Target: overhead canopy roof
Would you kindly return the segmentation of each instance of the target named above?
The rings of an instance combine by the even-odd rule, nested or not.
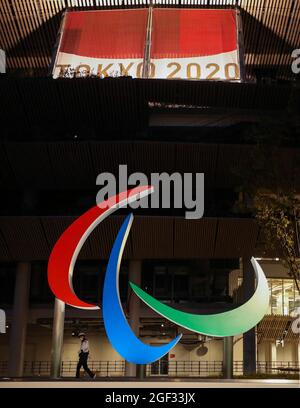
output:
[[[0,143],[0,191],[38,191],[43,190],[47,192],[62,190],[66,192],[74,190],[98,192],[95,180],[97,175],[103,172],[111,172],[118,178],[119,164],[128,164],[128,175],[137,172],[142,172],[150,178],[150,173],[161,172],[173,173],[178,171],[182,173],[204,173],[206,190],[213,189],[224,189],[237,187],[241,182],[240,173],[244,175],[243,170],[244,165],[252,166],[251,158],[256,151],[255,146],[234,144],[218,144],[159,142],[106,142],[92,141],[88,142],[79,141],[67,142],[27,142],[23,143],[13,142]],[[278,182],[284,182],[286,187],[300,189],[300,177],[298,163],[300,149],[292,148],[281,148],[275,150],[274,157],[278,161],[281,171],[281,176]]]
[[[0,145],[0,172],[3,176],[0,181],[4,202],[13,190],[17,191],[16,199],[21,201],[21,191],[43,189],[48,191],[44,199],[50,198],[54,189],[68,191],[93,187],[96,195],[95,175],[103,171],[118,172],[116,163],[128,163],[128,172],[139,171],[149,173],[154,170],[159,172],[164,171],[204,172],[207,188],[232,187],[236,182],[235,174],[231,172],[231,164],[238,168],[251,153],[252,146],[179,143],[161,143],[129,142],[123,143],[77,142],[44,143],[5,143]],[[205,218],[198,220],[186,220],[182,217],[166,216],[141,216],[137,215],[125,251],[125,258],[220,258],[230,258],[254,255],[274,256],[274,251],[262,252],[261,245],[263,238],[255,221],[247,218]],[[0,261],[47,260],[52,247],[60,235],[75,218],[70,216],[60,216],[51,211],[51,215],[19,216],[0,216]],[[107,219],[96,229],[84,248],[81,255],[83,259],[107,259],[124,215],[116,215]],[[299,155],[298,149],[283,149],[279,151],[281,167],[286,180],[289,180],[293,165]],[[68,215],[72,211],[72,203]]]
[[[253,78],[256,70],[260,70],[259,76],[273,76],[274,78],[291,79],[293,75],[291,68],[292,59],[291,52],[300,45],[300,1],[288,0],[235,0],[152,0],[152,4],[156,7],[183,7],[230,8],[236,5],[241,8],[245,48],[246,71],[248,78]],[[63,11],[67,8],[83,10],[92,9],[131,8],[145,7],[150,4],[150,0],[30,0],[1,0],[0,7],[0,47],[7,51],[8,59],[8,69],[32,70],[31,74],[46,74],[48,70],[57,36]]]
[[[65,79],[53,80],[49,78],[29,78],[25,79],[5,78],[0,78],[0,119],[2,128],[14,129],[20,127],[23,135],[29,129],[39,126],[45,135],[49,130],[55,133],[73,131],[70,129],[85,129],[85,134],[88,135],[88,129],[96,129],[100,134],[104,130],[134,130],[144,129],[148,126],[149,113],[154,110],[150,107],[170,103],[172,112],[178,114],[178,106],[195,106],[206,113],[209,107],[224,109],[248,109],[260,111],[277,109],[281,110],[285,109],[289,101],[292,89],[292,85],[269,85],[245,83],[234,83],[199,81],[163,80],[150,80],[123,78],[89,79]]]
[[[187,220],[183,218],[169,217],[142,217],[136,216],[125,248],[124,259],[159,259],[212,258],[235,258],[243,256],[261,255],[260,251],[256,248],[259,234],[258,225],[252,219],[226,219],[216,218],[196,220]],[[71,222],[76,219],[73,217],[0,217],[0,261],[20,261],[47,260],[56,241]],[[115,238],[125,216],[112,216],[104,221],[92,234],[81,251],[79,259],[108,259]]]

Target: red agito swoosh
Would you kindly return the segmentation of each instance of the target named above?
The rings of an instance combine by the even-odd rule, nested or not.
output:
[[[131,202],[148,194],[153,188],[150,186],[141,186],[121,193],[90,209],[69,226],[57,241],[51,253],[48,264],[48,280],[50,288],[56,297],[71,306],[83,309],[99,309],[97,305],[87,303],[79,299],[76,295],[73,288],[72,281],[74,266],[81,248],[88,237],[100,222],[117,209],[123,207]]]

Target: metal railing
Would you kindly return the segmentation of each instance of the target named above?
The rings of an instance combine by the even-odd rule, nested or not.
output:
[[[158,376],[181,377],[208,377],[212,376],[217,377],[222,375],[223,365],[223,361],[158,361],[147,366],[146,376]]]
[[[256,364],[256,374],[284,374],[284,373],[289,374],[298,374],[300,367],[300,362],[290,361],[258,361]],[[243,375],[243,361],[234,361],[233,371],[235,375]]]
[[[2,377],[8,374],[8,361],[0,361],[0,378],[2,375]]]
[[[300,362],[290,361],[280,361],[272,362],[269,361],[265,362],[257,362],[257,374],[285,374],[283,373],[290,374],[299,374],[300,372]]]
[[[51,362],[49,361],[34,361],[28,362],[30,361],[25,361],[24,364],[23,376],[26,377],[35,377],[46,376],[50,376],[51,366]]]
[[[221,377],[223,370],[223,361],[165,361],[161,360],[151,364],[147,365],[146,372],[146,377],[160,377],[164,376],[169,377]],[[290,361],[278,361],[274,362],[268,361],[258,361],[256,371],[257,375],[270,375],[299,374],[300,366],[300,362]],[[113,361],[94,361],[90,360],[89,365],[90,369],[97,374],[98,377],[121,377],[125,376],[125,362],[121,360]],[[51,369],[51,361],[25,361],[24,366],[24,377],[49,377]],[[74,377],[76,372],[77,361],[62,361],[61,377]],[[233,370],[235,376],[239,376],[243,375],[243,361],[234,361]],[[8,361],[0,361],[0,378],[8,375]]]
[[[120,377],[125,375],[125,362],[121,360],[122,361],[88,361],[88,365],[91,370],[96,373],[98,377]],[[74,377],[76,372],[77,361],[62,361],[62,377]],[[83,374],[83,370],[81,373]]]

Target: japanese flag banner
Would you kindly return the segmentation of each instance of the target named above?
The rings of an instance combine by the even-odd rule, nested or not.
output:
[[[144,9],[66,12],[62,25],[60,39],[53,68],[53,77],[79,77],[92,76],[105,77],[130,76],[134,78],[149,78],[207,80],[240,80],[241,76],[237,10],[231,9],[178,9],[174,8],[160,9]]]

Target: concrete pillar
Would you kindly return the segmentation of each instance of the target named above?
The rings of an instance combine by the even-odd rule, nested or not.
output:
[[[296,349],[296,353],[297,355],[296,359],[295,366],[299,368],[298,369],[300,368],[300,341],[295,345]]]
[[[65,310],[65,303],[55,297],[54,314],[53,320],[52,339],[51,362],[51,377],[56,378],[60,377],[61,373],[61,365],[63,345],[64,328]]]
[[[229,336],[231,337],[224,337],[223,342],[223,377],[227,379],[232,379],[233,377],[233,336]]]
[[[243,334],[243,371],[244,375],[252,375],[256,373],[256,337],[255,326],[254,328]],[[243,303],[247,301],[253,295],[255,288],[255,276],[253,268],[249,257],[243,260]]]
[[[14,298],[13,312],[11,329],[9,347],[9,352],[8,373],[10,377],[19,377],[23,376],[24,361],[26,341],[27,320],[28,312],[29,295],[30,285],[30,279],[31,265],[27,262],[22,262],[17,265]]]
[[[146,377],[146,365],[136,365],[136,376],[137,378],[142,380],[143,379]]]
[[[290,355],[291,357],[287,359],[292,363],[291,367],[293,368],[298,367],[298,344],[288,343],[285,346],[290,348]]]
[[[275,342],[274,340],[274,342],[270,342],[266,343],[266,360],[267,364],[266,366],[267,370],[266,371],[270,373],[273,373],[273,368],[277,367],[276,366],[277,356],[277,348]],[[274,371],[274,373],[277,373],[277,371]]]
[[[140,305],[140,301],[135,294],[131,291],[129,302],[129,323],[136,336],[139,336]],[[129,280],[139,286],[141,286],[141,277],[142,261],[138,260],[134,260],[129,262]],[[125,375],[128,377],[137,377],[137,366],[134,364],[126,362],[125,367]],[[139,370],[139,373],[143,372],[143,370]],[[141,374],[138,375],[141,377]]]

